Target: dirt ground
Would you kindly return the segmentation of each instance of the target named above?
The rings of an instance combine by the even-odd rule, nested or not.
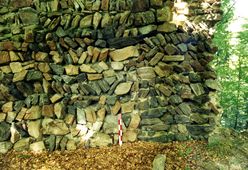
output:
[[[100,169],[103,170],[145,170],[152,169],[152,162],[157,154],[166,154],[166,170],[179,170],[202,169],[198,162],[209,159],[210,157],[206,151],[206,142],[202,141],[188,141],[186,142],[175,142],[163,144],[159,143],[139,142],[131,143],[127,143],[121,146],[116,145],[116,146],[97,148],[83,148],[73,151],[56,151],[51,153],[47,152],[40,153],[22,152],[10,152],[4,155],[0,155],[0,169],[3,170],[52,170],[96,170]]]

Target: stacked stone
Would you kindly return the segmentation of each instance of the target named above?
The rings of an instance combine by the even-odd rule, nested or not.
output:
[[[83,145],[88,146],[104,146],[118,143],[118,126],[117,113],[123,113],[123,142],[132,142],[139,140],[165,142],[174,140],[201,139],[206,138],[218,123],[219,108],[216,99],[216,91],[220,88],[214,71],[208,64],[213,58],[216,48],[212,46],[211,41],[205,34],[186,32],[181,28],[171,23],[173,2],[160,0],[136,0],[132,0],[60,1],[56,0],[45,2],[27,0],[21,2],[0,0],[0,5],[7,3],[0,10],[2,16],[0,22],[4,24],[1,30],[0,55],[0,152],[6,152],[13,147],[16,150],[66,150],[73,150]]]

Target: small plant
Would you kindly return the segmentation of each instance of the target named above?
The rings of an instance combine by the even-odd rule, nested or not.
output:
[[[178,152],[179,156],[185,158],[192,152],[192,148],[190,147],[186,148],[185,150],[181,150]]]
[[[31,155],[24,154],[21,154],[17,155],[17,157],[23,159],[27,159],[31,157]]]
[[[219,136],[217,136],[209,138],[208,144],[207,147],[208,150],[215,153],[219,156],[228,155],[230,155],[232,148],[232,141],[227,139],[228,138],[224,138]]]

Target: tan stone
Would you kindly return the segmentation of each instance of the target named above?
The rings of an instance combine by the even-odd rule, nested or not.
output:
[[[123,62],[111,62],[111,67],[115,70],[121,70],[125,67],[124,66]]]
[[[72,59],[74,64],[78,63],[78,59],[79,60],[77,55],[70,47],[69,53]]]
[[[108,11],[109,7],[109,0],[102,0],[101,3],[101,9],[104,11]]]
[[[109,54],[110,56],[113,61],[122,61],[132,57],[137,57],[139,56],[139,52],[137,46],[130,46],[120,49],[112,51]]]
[[[27,123],[28,131],[29,135],[37,139],[38,138],[40,138],[42,134],[40,130],[41,122],[41,120],[38,120],[34,121],[28,121]]]
[[[108,70],[109,68],[107,64],[103,61],[101,61],[101,63],[100,61],[98,65],[104,70]]]
[[[52,105],[44,105],[42,106],[42,110],[41,113],[42,111],[42,116],[47,117],[53,117],[54,115],[54,105],[50,104]]]
[[[164,54],[160,52],[158,52],[149,62],[150,65],[153,66],[154,66],[163,58]]]
[[[17,73],[22,71],[23,69],[22,64],[19,62],[11,62],[13,63],[9,63],[11,64],[9,65],[13,73]]]
[[[99,25],[100,22],[102,18],[102,14],[98,12],[95,12],[94,16],[93,17],[93,26],[95,30],[96,30]]]
[[[106,101],[106,96],[100,96],[99,103],[99,104],[104,105],[105,105]]]
[[[80,57],[78,61],[78,64],[83,64],[85,61],[87,57],[87,52],[83,52]]]
[[[114,91],[116,95],[122,95],[127,94],[130,90],[133,83],[131,82],[124,82],[126,83],[121,83],[116,87],[115,91]]]
[[[106,112],[105,108],[101,108],[101,109],[97,111],[97,117],[99,121],[104,121],[105,116]]]
[[[144,80],[151,79],[152,79],[156,77],[155,73],[152,67],[142,67],[140,68],[139,69],[138,67],[137,72],[140,78]]]
[[[13,111],[13,102],[8,102],[2,105],[2,111],[5,113]]]
[[[7,74],[12,72],[11,68],[9,67],[11,66],[3,66],[1,67],[0,68],[0,69],[2,72]]]
[[[63,62],[63,57],[61,56],[60,55],[57,51],[52,51],[48,54],[52,55],[52,58],[55,64],[58,64]]]
[[[38,66],[38,68],[41,72],[46,73],[47,73],[51,70],[49,64],[47,63],[39,63]]]
[[[6,113],[0,113],[0,122],[6,121],[5,120],[7,116]]]
[[[8,112],[7,115],[6,122],[9,122],[10,123],[14,121],[17,115],[17,113],[12,111]]]
[[[20,72],[14,74],[13,81],[14,82],[20,81],[24,80],[26,75],[28,71],[26,70],[24,70]]]
[[[87,76],[88,80],[92,81],[93,80],[98,80],[103,78],[102,74],[87,74]]]
[[[102,49],[98,60],[101,61],[106,61],[107,57],[109,53],[109,49],[107,48],[103,48],[105,49]]]
[[[128,129],[132,130],[130,129],[137,129],[140,123],[141,119],[139,115],[137,114],[133,114],[129,125],[128,128]]]
[[[121,113],[128,113],[133,112],[135,103],[130,101],[122,104],[121,105]]]
[[[115,76],[115,71],[111,69],[104,71],[103,74],[105,78],[107,77],[111,77]]]
[[[133,142],[137,140],[137,132],[133,130],[128,130],[124,133],[123,134],[123,142]]]
[[[83,64],[80,66],[80,70],[81,72],[90,73],[96,73],[96,69],[95,71],[90,65]]]
[[[167,86],[160,84],[161,85],[156,85],[156,89],[157,87],[158,89],[163,95],[167,97],[171,95],[172,92],[170,87],[168,86]]]
[[[48,58],[48,53],[40,52],[39,52],[35,54],[35,60],[38,61],[46,61]]]
[[[164,72],[159,66],[155,66],[154,69],[155,73],[160,77],[161,77],[161,78],[166,76],[165,70]]]
[[[13,51],[10,51],[9,53],[10,59],[12,62],[17,61],[21,60],[20,59],[18,55]]]
[[[25,115],[24,118],[24,119],[28,120],[32,120],[39,119],[41,116],[41,108],[38,106],[32,106],[31,108],[27,110]]]
[[[65,65],[65,70],[67,75],[78,75],[79,73],[79,71],[78,66],[71,65],[67,65],[66,67]]]
[[[76,150],[77,148],[76,142],[73,140],[69,140],[66,145],[66,149],[70,151]]]
[[[92,64],[93,63],[95,63],[97,61],[101,51],[100,50],[99,48],[95,47],[93,50]]]
[[[61,99],[63,96],[64,95],[58,94],[54,94],[50,99],[51,102],[54,103]]]
[[[85,111],[86,118],[87,122],[93,123],[96,122],[96,114],[94,110],[90,108],[86,108]]]
[[[10,57],[8,52],[6,51],[0,51],[0,57],[1,55],[0,60],[0,64],[5,64],[9,62],[10,62]]]
[[[45,79],[43,79],[42,86],[45,93],[49,93],[49,88],[50,90],[51,84]]]
[[[27,111],[27,108],[22,108],[20,112],[18,114],[16,118],[16,120],[20,121],[23,120],[24,117]]]
[[[62,103],[58,102],[60,103],[56,103],[54,106],[54,112],[57,118],[60,119],[64,116],[65,112],[65,107]]]
[[[64,119],[66,124],[71,125],[72,125],[75,119],[75,116],[72,114],[66,114],[65,119]]]
[[[184,56],[182,55],[166,55],[163,57],[163,61],[184,61]]]
[[[117,100],[115,104],[111,109],[111,114],[116,115],[119,111],[121,107],[121,103]]]
[[[30,150],[34,152],[41,152],[46,150],[45,145],[43,141],[38,141],[40,142],[37,142],[30,144]]]

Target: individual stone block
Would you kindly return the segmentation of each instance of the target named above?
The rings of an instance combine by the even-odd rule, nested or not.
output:
[[[171,23],[165,22],[164,24],[160,25],[158,25],[157,30],[159,32],[168,33],[176,31],[177,29],[176,25]]]
[[[41,125],[41,120],[38,120],[34,121],[28,121],[27,124],[28,131],[29,135],[37,139],[38,138],[40,138],[42,134],[40,129]]]
[[[5,122],[0,122],[0,142],[1,142],[5,141],[9,139],[11,134],[10,131],[10,124],[9,124]]]
[[[52,105],[44,105],[43,104],[42,109],[41,113],[42,111],[42,116],[47,117],[53,117],[54,115],[54,106]]]
[[[54,135],[65,135],[69,133],[70,132],[69,129],[63,120],[56,119],[54,120],[49,118],[45,118],[44,120],[43,118],[42,124],[43,134]]]
[[[10,67],[13,73],[17,73],[22,71],[23,69],[22,64],[19,62],[12,62],[11,64],[10,62]]]
[[[208,79],[205,81],[205,85],[211,89],[216,90],[220,91],[219,90],[221,89],[220,82],[219,84],[218,80]]]
[[[109,54],[110,56],[113,61],[122,61],[132,57],[137,57],[139,56],[139,52],[137,47],[135,46],[131,46],[127,47],[120,49],[112,51]]]
[[[71,65],[67,65],[66,67],[65,65],[65,70],[67,75],[78,75],[79,73],[79,71],[78,66]]]
[[[102,74],[87,74],[87,76],[88,80],[92,81],[93,80],[99,80],[103,78]]]
[[[156,77],[155,73],[152,67],[140,67],[142,68],[138,68],[137,71],[139,77],[143,80],[147,80],[152,79]]]
[[[10,62],[10,57],[8,52],[6,51],[0,51],[0,57],[1,55],[0,60],[0,64],[8,64],[6,63]]]
[[[203,84],[197,83],[193,84],[190,84],[190,86],[192,90],[196,96],[199,96],[205,93],[204,89],[202,85]]]
[[[36,152],[41,152],[46,150],[45,146],[43,141],[38,141],[40,142],[37,142],[30,144],[30,150]]]
[[[173,17],[172,10],[168,7],[164,7],[156,10],[157,14],[156,12],[157,21],[162,22],[166,21],[168,22],[172,20],[172,15]]]
[[[96,122],[96,114],[94,110],[90,108],[86,108],[85,110],[85,114],[87,122],[93,123]]]
[[[150,0],[150,3],[152,7],[162,7],[163,5],[163,0]]]
[[[38,13],[37,11],[30,7],[25,7],[27,8],[23,8],[19,10],[19,15],[21,20],[24,25],[33,25],[31,24],[37,25],[39,24],[39,20]]]
[[[149,64],[152,66],[154,66],[163,58],[164,54],[159,52],[149,61]]]
[[[92,138],[90,140],[90,146],[93,147],[99,147],[108,146],[112,144],[113,144],[112,141],[111,137],[107,134],[99,132],[95,134],[94,134]]]
[[[122,95],[127,94],[130,90],[133,83],[131,82],[124,82],[126,83],[121,83],[116,87],[115,91],[114,91],[116,95]]]
[[[182,55],[166,55],[163,57],[163,61],[167,62],[168,60],[168,62],[173,61],[184,61],[184,56]]]
[[[15,143],[13,149],[16,151],[22,151],[29,150],[30,144],[30,138],[23,138],[21,139]]]
[[[27,110],[25,115],[24,118],[26,120],[32,120],[39,119],[41,116],[41,108],[38,106],[32,106],[31,108]]]

